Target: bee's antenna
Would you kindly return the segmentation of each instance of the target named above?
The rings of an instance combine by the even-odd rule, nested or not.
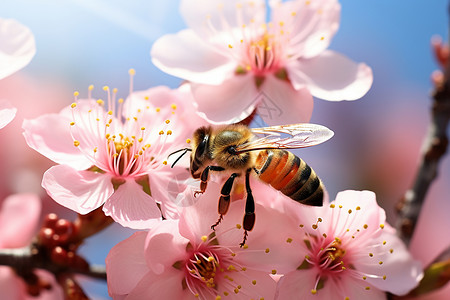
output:
[[[180,149],[173,152],[168,155],[168,158],[172,155],[182,151],[184,151],[174,162],[171,166],[172,169],[176,163],[189,151],[193,151],[192,150],[191,148],[182,148],[184,149]]]

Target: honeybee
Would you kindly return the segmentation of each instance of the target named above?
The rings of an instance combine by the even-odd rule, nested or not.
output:
[[[181,149],[173,153],[184,151],[175,161],[172,166],[187,152],[191,150],[190,163],[190,171],[193,179],[200,179],[200,190],[196,191],[194,195],[203,194],[206,190],[211,171],[216,172],[228,171],[232,173],[222,186],[221,193],[218,204],[219,219],[210,227],[214,230],[227,212],[230,204],[230,195],[235,179],[245,174],[246,201],[243,222],[244,236],[241,247],[246,243],[248,232],[253,229],[255,222],[255,204],[249,182],[250,175],[253,171],[260,180],[270,185],[292,199],[303,204],[315,206],[321,206],[323,202],[324,190],[322,182],[313,170],[301,159],[292,153],[283,149],[293,149],[307,147],[319,144],[331,138],[335,134],[325,126],[307,123],[257,128],[250,128],[244,125],[228,125],[220,127],[200,127],[194,133],[190,148]],[[265,136],[257,138],[257,133]]]

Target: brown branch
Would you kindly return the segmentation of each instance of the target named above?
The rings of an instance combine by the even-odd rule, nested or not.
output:
[[[437,176],[439,163],[446,152],[448,144],[447,130],[450,116],[450,59],[444,59],[440,54],[444,53],[448,46],[436,45],[434,45],[438,63],[443,64],[444,73],[433,77],[435,87],[432,94],[431,121],[423,146],[423,150],[416,178],[412,188],[406,192],[404,196],[397,206],[397,210],[399,217],[396,225],[398,234],[403,241],[408,245],[411,239],[423,204],[428,190],[431,184]],[[437,46],[441,51],[436,51]]]

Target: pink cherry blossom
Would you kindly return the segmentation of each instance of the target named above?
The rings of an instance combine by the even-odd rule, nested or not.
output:
[[[266,8],[264,0],[248,1],[232,0],[228,1],[214,0],[182,0],[180,10],[189,28],[174,34],[165,35],[156,41],[151,51],[153,63],[162,70],[172,75],[183,78],[191,82],[191,89],[200,112],[206,118],[217,123],[239,122],[253,112],[255,108],[268,124],[308,122],[310,118],[313,106],[312,96],[332,101],[359,99],[368,91],[372,83],[372,70],[363,63],[355,63],[343,55],[327,49],[339,26],[340,12],[340,4],[335,0],[317,0],[313,1],[297,0],[283,2],[279,1],[270,1],[271,21],[266,24]]]
[[[398,295],[404,295],[417,285],[423,275],[420,262],[413,259],[404,245],[396,235],[394,229],[385,223],[385,212],[377,205],[374,193],[367,191],[346,191],[338,194],[336,200],[327,206],[316,208],[305,208],[297,211],[300,227],[297,235],[292,237],[291,250],[304,258],[302,263],[283,276],[278,283],[276,299],[317,299],[318,295],[320,299],[386,299],[385,291]]]
[[[7,197],[3,202],[0,211],[0,249],[13,248],[20,248],[28,246],[32,241],[32,239],[36,232],[41,210],[41,201],[35,194],[17,194]],[[41,280],[51,285],[51,289],[43,291],[38,297],[32,297],[27,294],[25,284],[10,267],[0,266],[0,288],[2,299],[18,300],[33,299],[41,300],[48,299],[61,299],[62,293],[53,276],[46,271],[42,270],[36,270],[35,273]]]
[[[257,216],[255,228],[251,231],[248,243],[242,248],[238,246],[242,239],[243,230],[240,225],[244,211],[245,201],[240,200],[234,201],[222,222],[212,232],[211,225],[217,221],[217,201],[220,194],[220,185],[210,181],[208,188],[195,205],[185,208],[179,220],[165,220],[146,233],[140,232],[115,246],[107,256],[106,262],[109,293],[115,299],[224,299],[228,296],[232,299],[273,299],[276,285],[272,275],[288,270],[290,265],[298,265],[302,260],[294,253],[286,251],[285,232],[290,230],[295,224],[293,219],[276,210],[256,205]],[[276,195],[270,192],[266,196]]]
[[[27,65],[35,54],[35,44],[34,37],[30,30],[27,27],[12,19],[0,19],[0,80],[14,73]],[[0,100],[0,129],[7,125],[15,116],[17,110],[6,100]]]
[[[23,125],[25,138],[29,146],[59,164],[44,172],[42,183],[47,192],[56,202],[81,214],[85,214],[103,205],[103,212],[124,226],[140,229],[149,227],[156,221],[161,220],[161,210],[165,217],[176,217],[176,207],[170,201],[171,194],[164,192],[177,175],[188,172],[184,167],[169,168],[166,161],[169,152],[186,146],[186,140],[198,126],[205,122],[197,116],[188,94],[181,89],[174,90],[164,87],[157,87],[145,91],[133,93],[124,101],[120,99],[116,102],[116,91],[104,86],[108,101],[94,99],[89,95],[88,99],[77,100],[58,114],[44,115],[33,120],[25,120]]]

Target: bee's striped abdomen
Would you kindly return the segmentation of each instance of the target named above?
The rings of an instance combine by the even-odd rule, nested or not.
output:
[[[321,181],[313,170],[301,159],[288,151],[276,149],[268,149],[260,152],[256,160],[255,168],[258,172],[259,178],[292,199],[299,202],[307,205],[320,206],[323,204],[323,186]]]

